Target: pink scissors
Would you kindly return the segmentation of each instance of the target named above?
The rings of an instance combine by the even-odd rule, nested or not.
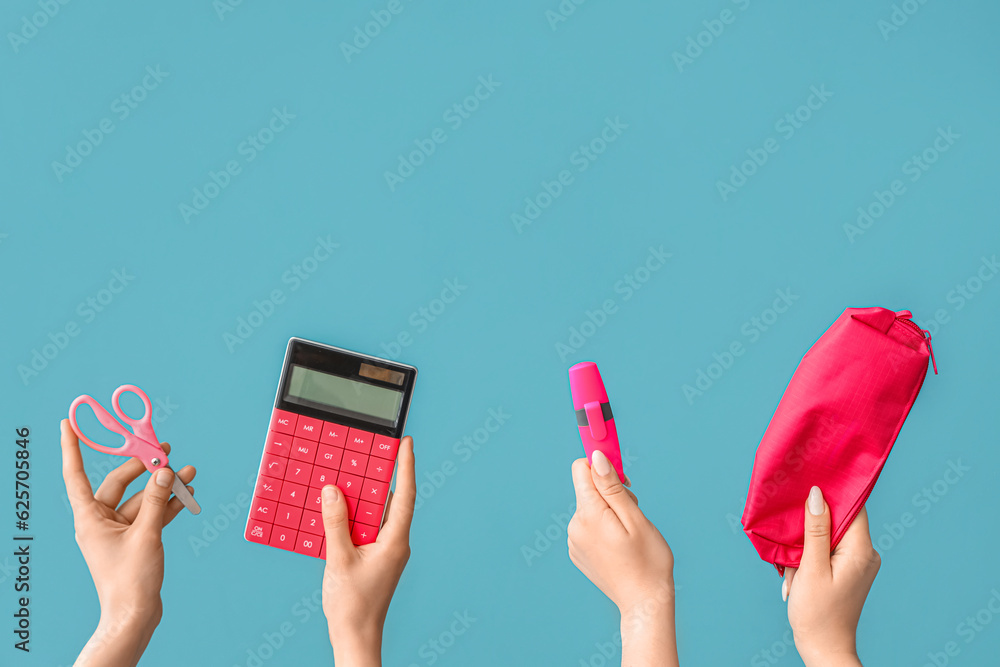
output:
[[[69,412],[69,420],[73,429],[80,439],[91,448],[104,453],[139,458],[151,473],[161,468],[168,468],[168,457],[160,445],[152,424],[153,409],[146,393],[141,389],[133,385],[122,385],[114,391],[112,398],[112,407],[118,419],[114,418],[105,408],[89,395],[81,395],[72,402]],[[119,447],[111,447],[95,443],[85,436],[77,423],[76,415],[78,408],[83,404],[90,406],[101,424],[108,429],[125,437],[125,443]],[[202,510],[181,479],[175,473],[172,489],[173,493],[191,513],[197,515]],[[135,394],[143,401],[144,413],[140,419],[132,419],[121,409],[119,402],[121,395],[127,392]]]

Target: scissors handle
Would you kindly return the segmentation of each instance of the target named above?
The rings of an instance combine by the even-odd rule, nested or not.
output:
[[[166,466],[169,462],[166,455],[155,439],[151,442],[129,431],[117,420],[99,403],[89,395],[81,395],[72,402],[69,412],[69,419],[71,426],[81,440],[91,448],[104,453],[139,458],[150,472]],[[107,429],[124,436],[125,442],[122,446],[114,447],[103,445],[93,441],[84,434],[77,422],[77,410],[84,404],[88,405],[93,411],[99,422]],[[114,405],[117,409],[117,399]]]
[[[153,428],[152,421],[153,409],[148,395],[141,389],[134,385],[122,385],[115,390],[112,397],[112,407],[119,419],[130,427],[135,435],[151,443],[160,444]],[[132,419],[120,406],[120,396],[125,393],[131,393],[137,395],[142,401],[144,408],[143,415],[138,419]]]

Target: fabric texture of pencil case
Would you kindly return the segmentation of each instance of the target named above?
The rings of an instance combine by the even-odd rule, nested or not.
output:
[[[836,546],[869,497],[923,383],[929,358],[937,371],[929,334],[911,320],[911,312],[872,308],[848,308],[804,355],[785,391],[757,449],[741,525],[761,557],[783,574],[785,567],[798,567],[802,553],[805,500],[812,485],[819,486],[832,512],[832,547]]]

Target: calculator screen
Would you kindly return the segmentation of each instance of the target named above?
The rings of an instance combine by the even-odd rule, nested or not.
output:
[[[288,402],[318,408],[352,416],[358,415],[383,421],[390,424],[395,422],[403,397],[403,392],[362,382],[294,364],[290,368],[290,374],[284,399]]]

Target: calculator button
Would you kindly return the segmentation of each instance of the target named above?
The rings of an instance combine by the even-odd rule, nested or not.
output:
[[[281,486],[281,481],[264,476],[258,477],[254,492],[254,495],[260,498],[268,500],[278,500]]]
[[[361,499],[378,504],[384,504],[388,493],[388,483],[382,482],[375,480],[365,479]]]
[[[359,506],[356,517],[356,521],[371,526],[380,526],[385,506],[361,500]]]
[[[299,527],[300,535],[304,532],[315,535],[325,535],[325,530],[321,513],[309,510],[305,510],[302,514],[302,518]]]
[[[339,469],[344,452],[342,448],[320,443],[317,448],[317,453],[315,461],[316,465],[335,470]]]
[[[371,452],[373,433],[365,431],[359,429],[351,428],[348,433],[346,449],[367,454]]]
[[[338,471],[322,467],[318,465],[313,469],[312,476],[309,483],[309,487],[317,487],[321,488],[328,484],[336,484],[336,480],[338,475]]]
[[[265,453],[262,459],[260,474],[273,478],[282,479],[285,472],[287,459],[270,453]]]
[[[273,523],[276,509],[278,503],[257,497],[253,499],[252,508],[250,519],[262,522]]]
[[[316,454],[317,442],[297,437],[293,441],[290,454],[290,458],[302,461],[309,463],[313,463]]]
[[[378,481],[387,482],[391,480],[393,469],[393,462],[380,458],[376,456],[372,456],[369,461],[365,475],[367,477]]]
[[[375,541],[378,531],[376,527],[360,523],[356,523],[353,528],[352,533],[352,540],[355,545],[360,545],[369,544]]]
[[[314,441],[319,441],[323,425],[322,420],[311,418],[299,414],[295,431],[295,436]]]
[[[338,477],[338,481],[337,485],[346,496],[351,496],[355,498],[359,497],[361,493],[361,488],[364,481],[362,477],[341,472]]]
[[[297,416],[293,413],[277,409],[273,411],[270,427],[270,430],[286,434],[294,434],[297,420]]]
[[[371,451],[372,455],[380,457],[385,459],[394,460],[398,451],[399,439],[386,437],[381,435],[375,435],[374,442]]]
[[[289,528],[277,525],[273,527],[269,542],[270,546],[276,547],[289,550],[293,550],[295,543],[295,539],[297,532],[294,528]]]
[[[324,422],[320,442],[324,444],[332,445],[341,448],[345,446],[348,431],[348,427],[330,422]]]
[[[288,463],[284,479],[299,484],[308,485],[312,475],[313,465],[292,459]]]
[[[322,542],[322,544],[319,555],[318,557],[324,560],[326,559],[326,542],[325,537]]]
[[[360,476],[364,476],[367,468],[369,456],[365,454],[349,451],[345,451],[340,468],[341,472],[345,472]]]
[[[321,512],[321,488],[309,488],[307,492],[305,507],[305,510],[310,511]]]
[[[292,436],[275,431],[270,431],[266,442],[265,451],[277,455],[284,457],[288,457],[290,452],[292,440]]]
[[[258,521],[252,519],[248,521],[245,532],[245,536],[248,541],[264,544],[268,544],[272,527],[270,523]]]
[[[345,495],[345,499],[347,507],[347,512],[348,520],[352,521],[356,520],[356,514],[358,509],[359,501],[357,498]]]
[[[302,507],[306,504],[307,488],[306,486],[286,481],[283,483],[279,498],[280,502],[298,507]]]
[[[314,557],[318,557],[320,552],[323,536],[317,536],[312,534],[299,532],[296,540],[294,550],[297,553]]]
[[[281,503],[279,503],[276,511],[274,524],[290,528],[297,529],[301,521],[302,507],[295,507]]]

